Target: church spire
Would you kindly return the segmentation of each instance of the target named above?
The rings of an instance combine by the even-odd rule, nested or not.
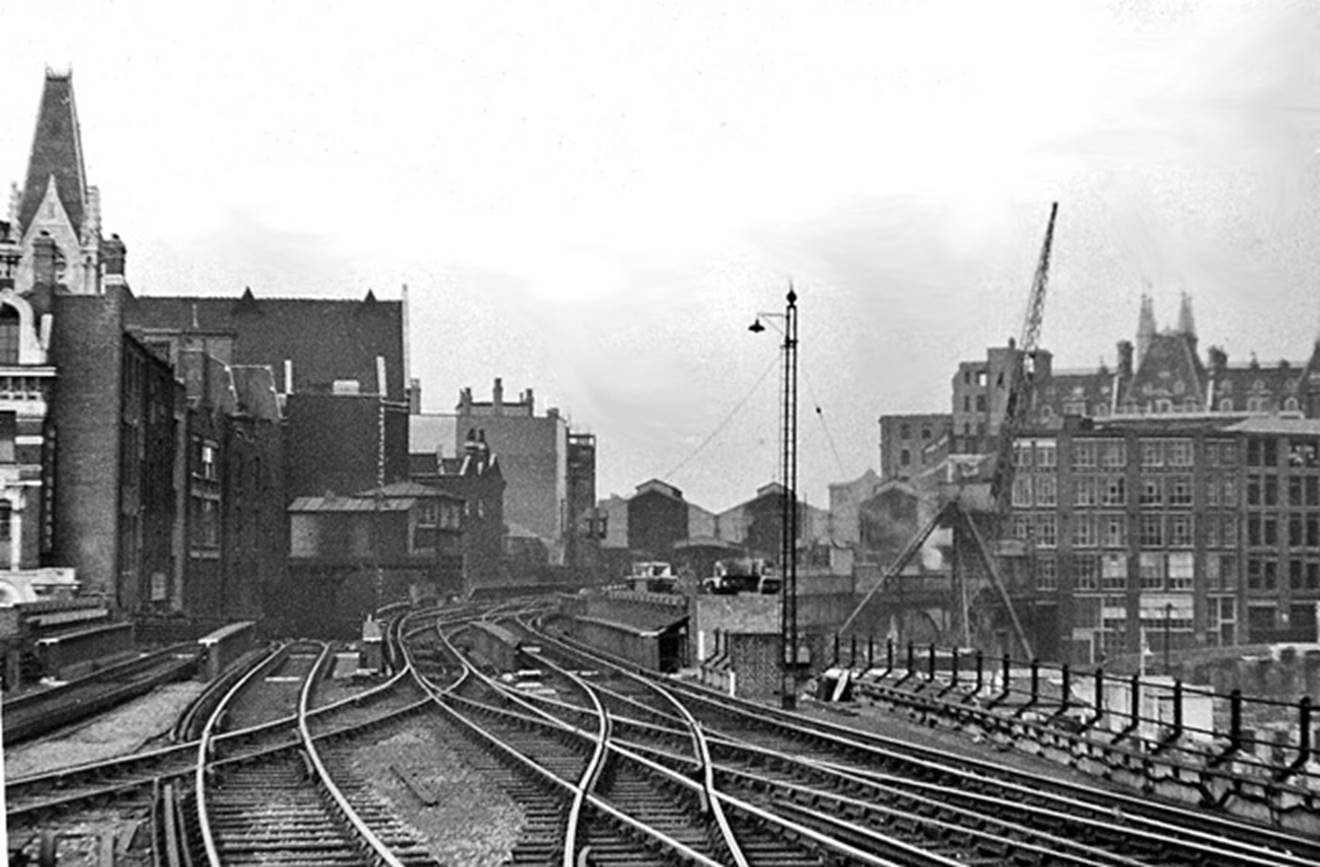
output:
[[[58,73],[48,69],[46,75],[28,166],[26,179],[19,205],[17,219],[19,236],[26,238],[38,216],[38,211],[52,184],[75,234],[81,242],[87,210],[88,193],[71,77],[71,72]]]
[[[1196,331],[1194,321],[1190,296],[1186,292],[1182,292],[1181,299],[1178,326],[1179,332],[1191,337],[1196,337]]]
[[[1136,340],[1136,365],[1139,366],[1157,331],[1153,307],[1153,300],[1149,294],[1143,292],[1141,298],[1141,305]]]

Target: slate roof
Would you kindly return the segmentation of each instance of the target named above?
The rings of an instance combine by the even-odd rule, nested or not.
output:
[[[377,393],[376,356],[383,355],[386,362],[386,397],[401,402],[405,396],[402,301],[378,301],[371,292],[362,300],[283,298],[257,299],[249,288],[240,298],[163,296],[137,296],[125,308],[126,325],[145,332],[231,334],[235,336],[232,364],[267,365],[273,370],[277,390],[284,392],[284,359],[292,359],[295,392],[329,393],[335,380],[359,380],[362,395]]]
[[[59,197],[76,231],[81,234],[85,215],[84,206],[86,183],[80,138],[70,73],[58,74],[47,70],[18,217],[19,234],[24,235],[31,224],[46,192],[51,175],[57,180]]]

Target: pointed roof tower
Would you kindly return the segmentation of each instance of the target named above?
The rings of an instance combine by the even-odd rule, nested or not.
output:
[[[1194,321],[1190,296],[1185,291],[1181,295],[1180,309],[1177,330],[1181,333],[1193,338],[1197,337]]]
[[[53,178],[60,201],[76,232],[81,236],[87,211],[88,191],[70,71],[62,74],[47,69],[25,183],[17,216],[19,237],[26,237]]]
[[[1156,322],[1153,309],[1153,300],[1149,294],[1143,292],[1141,298],[1141,304],[1138,327],[1136,337],[1136,366],[1139,367],[1157,332]]]

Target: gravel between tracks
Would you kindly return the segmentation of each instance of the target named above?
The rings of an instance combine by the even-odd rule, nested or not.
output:
[[[191,700],[203,690],[204,685],[194,680],[164,684],[147,694],[84,722],[72,725],[36,740],[4,748],[5,777],[10,779],[137,752],[155,740],[168,734],[169,730]]]
[[[445,739],[451,736],[446,728],[419,722],[375,743],[362,745],[354,751],[352,771],[393,804],[398,816],[421,832],[432,855],[441,863],[477,867],[507,863],[523,822],[522,810],[501,789],[467,764]],[[438,797],[437,803],[428,807],[400,778],[395,769],[419,782],[421,789]]]

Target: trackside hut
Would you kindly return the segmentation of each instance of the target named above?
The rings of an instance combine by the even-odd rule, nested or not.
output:
[[[425,485],[403,482],[347,496],[298,497],[289,507],[291,592],[283,615],[304,635],[328,631],[325,625],[334,624],[332,631],[352,634],[366,614],[380,603],[407,598],[410,588],[418,587],[433,594],[456,594],[463,589],[463,499]]]

